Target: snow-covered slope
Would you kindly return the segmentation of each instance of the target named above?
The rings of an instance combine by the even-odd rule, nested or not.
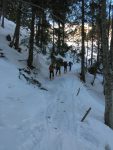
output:
[[[71,72],[67,72],[65,75],[62,70],[61,76],[57,76],[54,80],[50,81],[48,78],[48,67],[46,58],[43,56],[38,56],[38,64],[41,68],[37,70],[39,72],[36,77],[48,91],[42,90],[35,86],[27,83],[23,78],[19,80],[19,73],[18,68],[26,68],[26,63],[22,61],[17,61],[28,58],[24,50],[21,54],[12,49],[8,47],[8,43],[5,39],[5,35],[13,31],[6,28],[4,29],[0,28],[0,47],[6,56],[6,58],[0,58],[0,124],[0,150],[106,150],[113,150],[113,131],[108,127],[104,125],[104,97],[102,93],[101,76],[97,77],[94,87],[89,86],[92,79],[92,75],[87,75],[88,84],[84,84],[79,80],[78,75],[80,67],[80,64],[74,64]],[[91,110],[84,122],[80,122],[82,118],[90,106]],[[13,30],[14,25],[10,24],[10,25]],[[79,88],[81,89],[78,95],[77,94]],[[6,20],[8,25],[9,21]],[[35,61],[36,64],[37,57]]]

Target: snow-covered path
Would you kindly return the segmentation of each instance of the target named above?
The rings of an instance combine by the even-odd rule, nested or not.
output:
[[[1,69],[0,72],[1,76],[0,80],[1,86],[3,92],[0,96],[0,150],[38,150],[71,150],[79,150],[103,150],[106,144],[109,144],[111,140],[112,142],[113,136],[110,129],[105,127],[103,123],[104,103],[98,101],[91,97],[91,94],[84,84],[79,81],[78,76],[78,66],[79,65],[75,64],[72,72],[55,77],[53,81],[45,80],[45,82],[48,92],[40,90],[29,85],[18,79],[18,73],[16,68],[6,61],[0,59],[0,65]],[[93,107],[92,108],[91,112],[83,123],[80,121],[86,111],[89,107]],[[81,92],[76,97],[79,87]],[[103,133],[101,132],[101,128],[107,132]],[[109,139],[105,135],[109,132]],[[10,70],[7,75],[6,70]],[[104,137],[104,142],[100,139]],[[1,80],[4,78],[6,80]]]
[[[42,150],[46,149],[63,150],[75,149],[75,146],[77,149],[77,144],[82,146],[82,145],[78,142],[79,127],[80,119],[80,114],[77,113],[77,109],[79,113],[79,99],[77,102],[76,93],[77,89],[78,91],[78,86],[80,86],[80,84],[78,81],[79,85],[75,85],[77,84],[75,81],[75,76],[73,72],[67,74],[66,74],[65,74],[61,76],[57,77],[52,81],[48,81],[48,85],[49,91],[46,95],[46,103],[45,107],[40,111],[42,112],[37,112],[37,121],[32,119],[31,120],[27,120],[27,126],[29,123],[29,121],[32,122],[31,125],[33,128],[29,134],[30,135],[25,138],[25,141],[20,149],[30,150],[33,149],[38,149]],[[30,132],[28,128],[28,131],[24,131],[23,129],[23,133]],[[35,122],[35,126],[33,127],[34,122]],[[22,127],[26,129],[26,126]],[[81,150],[82,150],[82,147],[81,146]],[[36,115],[35,118],[36,120]],[[35,145],[34,143],[35,140]]]

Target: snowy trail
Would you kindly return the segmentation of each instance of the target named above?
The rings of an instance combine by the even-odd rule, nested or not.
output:
[[[92,98],[92,94],[83,83],[80,82],[78,77],[79,67],[76,63],[74,66],[72,72],[68,72],[67,74],[62,73],[62,75],[55,77],[55,79],[51,81],[47,80],[47,76],[44,84],[47,86],[48,92],[43,91],[33,87],[18,79],[18,74],[17,69],[13,66],[4,61],[0,61],[0,65],[1,69],[0,72],[1,76],[0,81],[4,92],[0,94],[0,150],[9,150],[9,148],[12,150],[60,150],[91,150],[91,146],[93,150],[103,150],[106,144],[108,144],[110,139],[113,140],[112,133],[109,137],[109,141],[105,135],[106,132],[111,132],[111,129],[106,129],[102,122],[104,110],[102,101],[98,102],[98,98],[95,102],[95,98]],[[84,114],[89,107],[93,107],[91,112],[86,119],[84,123],[80,122]],[[101,141],[102,137],[106,137],[104,140],[104,145]],[[76,96],[77,92],[80,87],[80,93]],[[107,131],[102,133],[101,128]],[[8,69],[9,76],[5,73]],[[94,128],[94,124],[98,125]],[[1,79],[5,78],[4,81]]]
[[[49,146],[48,149],[63,150],[69,150],[70,148],[73,150],[74,150],[76,146],[77,149],[77,144],[78,144],[80,148],[81,141],[78,141],[77,137],[79,137],[81,138],[79,134],[80,134],[80,120],[82,116],[81,117],[79,113],[77,113],[77,110],[80,111],[78,105],[80,105],[79,98],[76,97],[76,93],[78,89],[78,87],[82,87],[82,83],[76,81],[77,76],[75,76],[74,72],[69,72],[71,73],[63,74],[62,76],[56,77],[52,82],[51,81],[49,86],[51,87],[50,94],[47,99],[50,101],[48,105],[45,113],[47,118],[46,121],[47,126],[46,128],[47,134],[43,142],[41,143],[45,143],[47,140],[47,146]],[[45,149],[45,146],[44,148],[42,144],[40,148],[41,150]],[[81,144],[81,150],[83,149],[84,150],[84,146],[83,148]],[[70,140],[71,138],[71,142]]]
[[[37,150],[35,149],[44,150],[69,150],[69,149],[73,150],[77,149],[84,150],[90,150],[88,141],[84,147],[84,138],[86,138],[87,128],[84,132],[84,127],[82,127],[80,121],[86,109],[91,105],[90,102],[91,97],[87,95],[89,100],[89,104],[85,103],[84,96],[80,93],[86,90],[83,85],[78,79],[76,72],[78,68],[76,64],[72,72],[68,72],[67,74],[62,74],[62,76],[55,77],[54,81],[46,81],[47,87],[50,90],[47,92],[41,91],[34,88],[20,81],[19,78],[17,81],[17,76],[14,77],[13,74],[17,74],[17,71],[10,72],[10,81],[7,77],[7,74],[3,75],[6,79],[4,84],[1,79],[1,83],[6,90],[7,82],[8,84],[8,88],[6,92],[2,94],[1,104],[0,109],[1,114],[0,117],[0,132],[4,135],[3,139],[0,135],[0,150],[8,150],[9,148],[13,150]],[[90,142],[96,144],[97,142],[93,136],[93,141],[86,139],[86,141],[89,140]],[[6,137],[8,138],[11,137],[9,141],[9,139],[7,139],[6,144],[2,144]],[[14,66],[10,67],[11,66],[7,66],[7,71],[9,68],[14,71]],[[79,87],[81,90],[77,97],[76,94]],[[5,66],[3,65],[3,71]],[[23,89],[19,88],[23,86]],[[95,149],[97,149],[98,143],[97,145]],[[16,81],[18,84],[16,85]],[[2,71],[1,74],[2,76]],[[82,104],[81,102],[82,99]]]
[[[50,100],[51,100],[49,106],[48,104],[46,112],[47,118],[47,128],[49,137],[47,137],[46,141],[48,141],[49,148],[47,149],[63,150],[65,146],[65,139],[64,135],[68,137],[68,133],[70,133],[74,138],[75,126],[76,128],[75,123],[76,123],[75,118],[76,120],[75,113],[75,101],[73,97],[75,87],[74,82],[74,78],[76,77],[72,76],[69,82],[67,79],[68,78],[73,74],[71,72],[70,75],[66,74],[62,76],[56,77],[56,79],[51,82],[53,83],[50,83],[52,88],[52,95],[47,99]],[[73,90],[70,90],[70,86],[71,88]],[[52,140],[51,138],[52,135]],[[66,133],[67,131],[67,135]],[[49,138],[50,136],[50,140]]]
[[[50,93],[52,92],[52,94],[48,95],[48,99],[47,97],[48,102],[47,107],[45,112],[46,118],[45,131],[48,133],[46,134],[45,134],[47,139],[41,139],[39,140],[44,140],[43,143],[44,143],[47,141],[49,148],[47,149],[54,149],[52,148],[56,147],[56,150],[62,150],[64,145],[63,144],[63,138],[62,136],[68,131],[74,134],[74,124],[75,120],[74,113],[75,113],[74,109],[74,102],[72,98],[73,94],[73,92],[71,95],[69,88],[70,87],[68,82],[66,80],[68,79],[64,77],[56,77],[58,78],[51,82],[52,91],[51,90]],[[70,84],[74,84],[73,80],[75,79],[73,77],[72,80]],[[41,145],[40,149],[43,149],[43,145]],[[59,80],[61,81],[58,81]],[[72,87],[73,89],[73,86]],[[43,123],[44,125],[44,122]]]
[[[54,103],[52,103],[48,106],[47,111],[48,116],[52,115],[51,116],[50,118],[54,118],[52,119],[54,124],[55,124],[56,128],[60,130],[61,129],[68,130],[70,125],[70,121],[69,120],[70,118],[68,117],[69,113],[73,116],[74,107],[73,90],[71,94],[69,89],[68,91],[68,88],[69,84],[67,83],[66,85],[66,81],[63,80],[63,81],[59,83],[61,84],[55,87],[56,92],[54,92],[54,98],[52,98],[53,102]],[[62,77],[61,77],[62,79],[64,78]],[[55,85],[57,84],[55,83],[54,83]],[[73,89],[73,86],[72,87]]]
[[[26,150],[30,150],[38,148],[38,149],[43,150],[47,148],[51,150],[53,149],[56,150],[62,150],[66,149],[65,145],[67,141],[66,140],[69,135],[74,138],[73,139],[70,144],[68,142],[68,145],[74,145],[72,144],[76,145],[74,141],[77,140],[76,133],[77,135],[77,125],[78,127],[77,120],[77,115],[75,109],[77,109],[77,103],[75,106],[76,101],[75,97],[76,93],[75,94],[76,89],[75,78],[74,74],[71,72],[58,77],[54,80],[52,82],[50,81],[48,86],[52,88],[46,96],[46,106],[41,111],[44,113],[37,112],[36,116],[34,116],[34,119],[38,118],[37,119],[38,121],[32,119],[25,120],[25,122],[19,128],[22,133],[24,136],[25,140],[19,150],[23,149]],[[47,143],[46,147],[42,144],[40,143]],[[70,149],[74,149],[75,146],[71,146],[73,147]],[[67,150],[70,148],[68,146]],[[29,128],[33,127],[32,128],[32,129]],[[69,80],[67,79],[70,78]]]
[[[101,143],[95,138],[95,135],[92,135],[92,127],[90,127],[90,123],[86,122],[87,124],[84,126],[80,121],[84,114],[87,109],[91,106],[92,106],[94,112],[92,112],[92,116],[95,118],[99,118],[99,120],[102,116],[101,117],[93,114],[98,109],[96,105],[98,105],[96,101],[91,101],[91,98],[89,93],[82,83],[78,80],[78,76],[77,72],[78,68],[76,65],[72,72],[71,72],[55,78],[55,80],[51,81],[49,86],[51,87],[50,92],[51,93],[48,97],[48,101],[50,100],[49,104],[47,106],[46,112],[47,118],[46,122],[47,126],[46,129],[47,133],[43,140],[42,138],[43,143],[47,143],[46,147],[45,145],[41,145],[40,150],[45,150],[47,145],[47,148],[47,149],[52,150],[52,149],[57,150],[70,150],[68,149],[75,150],[79,150],[77,149],[84,150],[90,150],[91,148],[92,143],[94,145],[93,146],[92,150],[103,150],[104,146],[102,147]],[[76,94],[79,88],[82,90],[80,92],[86,92],[87,97],[85,97],[80,93],[80,95],[76,96]],[[86,98],[88,99],[89,103],[89,104],[85,103]],[[83,100],[83,104],[82,105],[81,100]],[[86,143],[84,146],[84,142]],[[87,138],[90,137],[92,138]]]

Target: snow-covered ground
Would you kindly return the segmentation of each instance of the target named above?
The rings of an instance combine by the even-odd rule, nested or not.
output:
[[[108,127],[104,123],[104,99],[102,85],[102,76],[97,76],[94,86],[92,87],[90,83],[93,77],[87,73],[87,84],[83,84],[79,79],[80,64],[75,63],[73,66],[72,71],[65,74],[62,72],[61,76],[57,76],[54,80],[50,81],[48,77],[48,61],[45,56],[39,56],[35,58],[35,63],[37,63],[38,68],[37,72],[39,72],[36,77],[48,91],[43,90],[33,85],[28,83],[23,78],[19,79],[19,73],[18,68],[22,68],[26,67],[25,61],[17,61],[20,60],[27,59],[27,55],[23,51],[21,54],[17,52],[13,48],[9,48],[8,43],[5,38],[6,35],[14,30],[14,24],[6,20],[7,24],[4,30],[0,26],[0,48],[5,53],[6,58],[0,58],[0,124],[0,150],[113,150],[113,131]],[[91,110],[84,122],[80,122],[85,113],[89,108],[91,106]],[[80,88],[80,92],[77,96],[77,93]]]

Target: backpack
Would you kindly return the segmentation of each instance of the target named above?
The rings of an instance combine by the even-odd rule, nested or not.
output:
[[[54,66],[52,65],[50,65],[49,68],[50,71],[53,71],[54,70]]]

